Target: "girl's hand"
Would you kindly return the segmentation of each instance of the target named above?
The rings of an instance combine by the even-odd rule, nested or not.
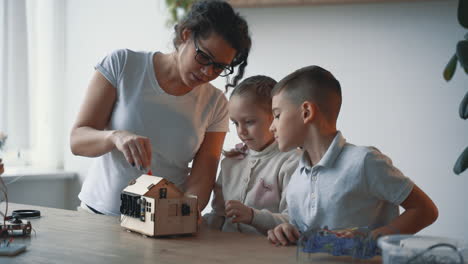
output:
[[[141,136],[131,133],[127,131],[119,130],[115,130],[111,135],[110,139],[114,144],[117,149],[123,153],[127,161],[133,166],[141,170],[144,169],[150,169],[151,165],[152,154],[152,150],[149,138]]]
[[[225,212],[227,217],[232,217],[232,223],[238,223],[251,224],[253,217],[253,209],[236,200],[230,200],[225,203]]]

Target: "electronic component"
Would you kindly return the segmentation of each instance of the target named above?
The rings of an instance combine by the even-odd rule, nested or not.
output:
[[[316,229],[310,230],[302,234],[298,242],[298,258],[307,258],[307,254],[314,253],[320,253],[318,252],[327,253],[336,256],[352,256],[353,258],[366,259],[371,258],[377,255],[381,255],[381,251],[377,246],[377,241],[372,237],[369,228],[353,228],[338,230],[329,230],[326,226],[322,229]],[[347,238],[340,235],[347,232],[354,234]]]
[[[39,210],[14,210],[12,213],[12,217],[14,218],[25,219],[30,218],[28,219],[36,218],[40,218],[41,214]]]
[[[121,203],[120,210],[121,214],[132,217],[139,217],[141,208],[140,203],[140,195],[138,195],[130,193],[123,192],[121,195]]]
[[[2,242],[4,243],[0,243],[0,256],[13,256],[17,255],[22,252],[26,250],[26,246],[23,244],[15,244],[7,242]]]
[[[0,237],[7,236],[23,236],[30,235],[31,233],[32,227],[30,221],[18,219],[19,218],[13,218],[5,222],[5,226],[1,220],[0,222],[0,228],[1,232]]]

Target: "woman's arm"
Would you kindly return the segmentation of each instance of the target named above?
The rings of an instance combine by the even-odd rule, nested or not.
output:
[[[213,191],[212,210],[210,213],[203,215],[203,218],[206,222],[209,227],[213,229],[222,230],[225,220],[225,203],[222,186],[223,173],[222,169],[218,176],[215,183]]]
[[[186,194],[196,195],[198,198],[198,203],[200,211],[204,209],[208,202],[213,188],[216,176],[216,173],[226,132],[207,132],[201,145],[200,148],[195,156],[191,172],[185,184]]]
[[[127,160],[130,164],[149,168],[151,161],[151,145],[148,138],[133,134],[127,131],[115,130],[105,130],[108,125],[117,96],[115,87],[99,72],[96,70],[90,82],[86,96],[80,110],[76,121],[72,129],[70,137],[70,143],[72,154],[90,157],[94,157],[102,155],[110,151],[115,148],[119,149],[125,156]]]
[[[71,150],[73,154],[88,157],[94,157],[102,155],[112,150],[115,146],[111,140],[111,136],[114,131],[104,131],[108,124],[116,98],[116,90],[108,80],[96,70],[89,85],[84,101],[74,125],[71,130],[70,141]]]
[[[413,189],[401,205],[406,210],[401,215],[392,220],[390,224],[374,230],[372,232],[373,236],[393,234],[414,234],[431,224],[438,218],[438,210],[436,206],[430,198],[416,185],[414,185]]]

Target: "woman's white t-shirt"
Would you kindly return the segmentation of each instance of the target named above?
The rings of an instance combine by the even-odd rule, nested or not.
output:
[[[126,49],[113,51],[94,67],[116,88],[117,97],[108,126],[108,130],[125,130],[149,138],[152,145],[152,158],[151,169],[154,175],[166,178],[181,188],[190,171],[189,164],[193,159],[203,141],[206,132],[228,132],[228,122],[227,99],[221,91],[210,84],[206,84],[199,86],[182,96],[174,96],[166,93],[159,85],[155,77],[153,61],[154,52],[137,52]],[[79,195],[81,201],[104,214],[113,215],[120,215],[120,194],[130,181],[140,176],[142,172],[130,165],[126,160],[122,152],[114,148],[112,151],[94,159]]]

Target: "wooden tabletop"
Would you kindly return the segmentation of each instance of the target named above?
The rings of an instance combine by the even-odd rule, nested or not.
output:
[[[34,230],[30,237],[24,238],[16,237],[13,243],[22,243],[27,245],[27,251],[13,257],[0,256],[0,263],[123,263],[127,264],[144,263],[277,263],[296,263],[296,246],[277,247],[269,243],[265,237],[238,233],[227,233],[209,229],[202,226],[196,236],[185,236],[158,238],[145,237],[140,234],[129,232],[122,228],[117,217],[94,215],[84,212],[73,211],[19,204],[9,204],[9,211],[20,209],[33,209],[40,210],[42,216],[38,219],[30,219]],[[335,257],[324,254],[315,254],[309,263],[353,263],[352,259],[347,257]],[[380,257],[367,262],[370,263],[380,263]]]

